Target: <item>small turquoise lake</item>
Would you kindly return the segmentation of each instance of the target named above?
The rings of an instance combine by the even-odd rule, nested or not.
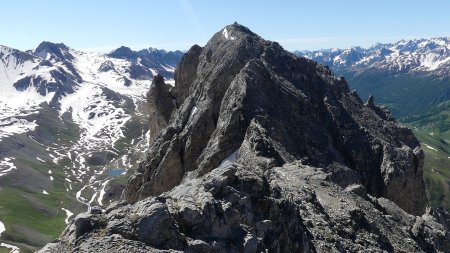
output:
[[[112,169],[108,170],[108,177],[112,178],[115,177],[119,176],[125,173],[126,171],[125,169],[119,168],[114,168],[116,169]]]

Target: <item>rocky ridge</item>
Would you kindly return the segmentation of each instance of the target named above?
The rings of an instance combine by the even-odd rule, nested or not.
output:
[[[57,241],[44,247],[41,252],[277,252],[450,252],[450,237],[447,217],[426,207],[427,201],[422,175],[423,153],[417,140],[409,129],[399,126],[387,110],[376,106],[372,97],[364,104],[354,91],[350,91],[344,78],[334,76],[327,67],[305,58],[298,57],[284,50],[278,43],[265,40],[241,25],[233,24],[216,33],[204,47],[194,46],[185,54],[175,73],[175,86],[171,87],[165,84],[161,77],[154,78],[148,97],[151,116],[151,142],[147,157],[130,179],[123,195],[123,201],[114,203],[102,213],[87,213],[78,215]]]

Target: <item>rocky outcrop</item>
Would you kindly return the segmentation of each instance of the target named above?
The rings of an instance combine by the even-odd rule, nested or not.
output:
[[[114,250],[134,252],[148,251],[225,252],[450,252],[450,235],[443,221],[447,220],[445,214],[424,213],[427,203],[422,175],[423,153],[411,131],[397,125],[394,119],[387,117],[388,113],[371,103],[364,105],[356,93],[350,91],[344,79],[333,75],[327,67],[284,51],[276,42],[266,41],[241,25],[233,24],[216,33],[205,47],[194,46],[183,58],[176,72],[174,93],[156,89],[156,79],[150,92],[148,100],[157,117],[167,119],[166,115],[171,115],[167,125],[151,143],[147,158],[131,178],[123,195],[125,201],[111,205],[103,214],[91,214],[88,229],[82,229],[82,235],[77,234],[77,220],[86,216],[75,218],[57,242],[46,247],[42,252],[70,251],[81,252],[109,252],[115,244]],[[176,103],[174,109],[156,104],[168,101],[169,93]],[[159,87],[165,87],[161,81]]]
[[[167,128],[152,146],[147,160],[142,165],[140,171],[143,175],[141,184],[133,200],[159,194],[174,187],[189,173],[193,177],[207,173],[219,165],[223,160],[234,152],[239,151],[239,156],[266,157],[273,167],[301,159],[307,164],[325,168],[343,187],[351,183],[362,183],[373,196],[390,198],[408,212],[421,215],[425,210],[426,202],[421,167],[423,158],[417,140],[405,142],[406,136],[399,136],[399,127],[394,121],[388,121],[373,103],[373,99],[364,106],[355,94],[350,92],[344,79],[333,76],[328,68],[303,58],[299,58],[285,51],[275,42],[265,41],[242,26],[231,26],[226,28],[228,40],[222,31],[215,35],[201,51],[196,45],[184,57],[176,73],[176,100],[179,107]],[[250,166],[256,165],[253,159],[241,159]],[[154,100],[149,99],[150,104],[163,100],[159,96]],[[164,182],[168,177],[170,182]]]
[[[150,91],[148,92],[147,97],[149,111],[149,115],[151,119],[150,124],[150,142],[152,142],[161,131],[162,129],[166,128],[169,123],[170,117],[176,106],[175,99],[171,93],[172,87],[164,82],[164,76],[158,75],[153,78],[153,81],[150,87]]]

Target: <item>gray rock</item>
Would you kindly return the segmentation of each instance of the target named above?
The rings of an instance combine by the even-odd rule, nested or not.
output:
[[[226,28],[228,33],[235,33],[234,40],[227,40],[221,32],[215,34],[204,48],[195,47],[186,54],[176,72],[176,99],[178,106],[168,126],[151,147],[147,161],[142,163],[141,170],[144,176],[137,192],[126,191],[132,200],[157,195],[174,187],[190,172],[194,175],[203,175],[218,166],[227,157],[238,150],[242,161],[255,165],[257,160],[264,158],[273,166],[301,159],[310,164],[327,168],[336,180],[347,178],[352,173],[352,181],[339,184],[362,183],[370,195],[389,198],[410,213],[423,214],[427,203],[421,169],[424,156],[414,151],[420,145],[411,133],[407,133],[393,121],[386,120],[386,115],[380,113],[370,97],[366,107],[351,93],[344,79],[333,76],[328,68],[303,58],[299,58],[283,50],[277,43],[266,41],[242,26],[234,25]]]
[[[363,198],[365,198],[367,194],[367,192],[363,185],[359,184],[353,184],[355,185],[350,185],[344,189],[346,190],[345,191],[354,193]]]
[[[91,214],[102,214],[103,212],[102,208],[98,206],[93,206],[92,208],[91,206],[90,213]]]
[[[157,202],[153,202],[148,206],[143,206],[145,207],[138,206],[139,211],[138,212],[144,215],[138,219],[136,231],[138,240],[156,248],[165,249],[171,249],[180,250],[184,248],[184,242],[182,236],[178,232],[174,220],[164,204]]]
[[[304,58],[299,58],[283,50],[277,43],[264,40],[241,25],[233,24],[216,33],[205,47],[194,46],[183,58],[176,72],[175,91],[169,93],[175,98],[176,108],[164,111],[155,104],[163,101],[150,101],[156,96],[149,96],[150,104],[154,103],[156,117],[164,118],[171,111],[167,125],[151,143],[147,158],[140,165],[135,175],[131,177],[123,195],[126,202],[110,206],[105,213],[97,216],[98,224],[76,240],[71,240],[71,226],[61,237],[55,247],[65,247],[82,252],[95,251],[139,252],[138,248],[149,251],[176,250],[187,252],[450,252],[450,234],[443,221],[448,220],[447,214],[439,212],[439,216],[429,212],[424,215],[427,202],[422,175],[423,153],[412,132],[400,126],[382,109],[370,101],[366,107],[356,94],[350,91],[345,79],[334,76],[327,67]]]
[[[150,87],[150,90],[147,95],[148,106],[149,110],[150,122],[150,142],[152,142],[161,131],[163,129],[167,126],[170,119],[171,114],[175,108],[175,99],[171,93],[171,85],[164,83],[164,76],[158,75],[153,78],[153,81]]]

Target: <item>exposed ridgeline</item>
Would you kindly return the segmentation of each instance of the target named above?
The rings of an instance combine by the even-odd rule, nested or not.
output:
[[[334,76],[328,68],[305,58],[300,58],[286,51],[276,42],[266,41],[243,26],[233,24],[216,33],[205,47],[193,46],[183,58],[176,71],[176,83],[173,89],[156,77],[148,96],[153,118],[159,124],[151,124],[153,136],[147,158],[131,178],[123,195],[125,201],[111,205],[103,214],[80,214],[71,224],[56,243],[47,245],[41,252],[71,251],[84,252],[344,252],[370,251],[375,252],[450,252],[450,237],[444,216],[429,211],[425,213],[427,203],[422,176],[423,153],[410,129],[399,127],[388,112],[374,105],[372,97],[365,105],[355,92],[350,91],[345,80]]]

